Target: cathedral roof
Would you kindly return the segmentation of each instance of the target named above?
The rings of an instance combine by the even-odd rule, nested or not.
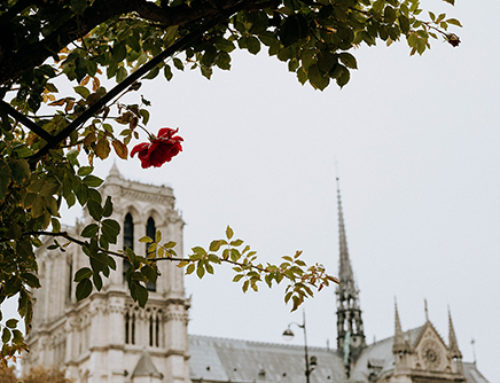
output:
[[[271,382],[294,383],[301,383],[305,382],[304,369],[304,346],[298,346],[213,337],[189,335],[190,373],[192,382],[220,382],[247,383],[264,381]],[[346,381],[342,359],[335,351],[317,347],[309,347],[309,355],[317,357],[317,366],[311,375],[311,383],[341,383]]]
[[[463,367],[464,375],[466,379],[467,383],[489,383],[488,381],[481,373],[477,368],[477,366],[475,363],[467,362],[463,362]]]

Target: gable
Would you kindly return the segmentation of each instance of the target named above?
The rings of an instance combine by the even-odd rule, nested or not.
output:
[[[427,322],[422,331],[414,347],[414,354],[416,358],[415,363],[416,363],[415,367],[419,369],[424,369],[430,371],[440,371],[451,370],[451,368],[448,357],[448,348],[439,334],[429,321]]]

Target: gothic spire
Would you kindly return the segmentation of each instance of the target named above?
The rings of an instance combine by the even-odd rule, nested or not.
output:
[[[453,358],[461,359],[462,355],[459,349],[457,340],[453,324],[450,308],[448,306],[449,333],[448,341],[449,345],[449,348]]]
[[[355,284],[354,276],[348,251],[345,226],[339,182],[339,178],[337,176],[337,194],[338,214],[339,236],[339,276],[340,284],[337,288],[336,292],[337,296],[337,349],[347,362],[346,367],[346,372],[349,377],[350,364],[357,359],[365,345],[365,337],[359,302],[359,292]]]
[[[337,184],[337,196],[338,218],[339,242],[339,252],[340,256],[339,261],[339,278],[342,284],[346,285],[348,284],[354,286],[354,278],[351,264],[349,256],[347,242],[343,212],[341,196],[339,178],[336,178]]]
[[[405,340],[400,321],[400,317],[399,316],[397,302],[395,298],[395,327],[393,347],[393,353],[407,352],[408,351],[408,344]]]
[[[108,176],[108,178],[114,177],[116,178],[120,178],[122,177],[120,172],[117,166],[115,161],[113,161],[113,163],[110,169]]]

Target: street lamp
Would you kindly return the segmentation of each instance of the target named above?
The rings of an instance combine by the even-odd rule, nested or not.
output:
[[[305,369],[306,383],[310,383],[310,375],[317,365],[317,359],[314,355],[309,358],[308,351],[307,341],[306,324],[306,320],[305,311],[303,311],[303,323],[301,324],[294,322],[289,323],[287,327],[283,332],[282,336],[285,341],[289,341],[294,338],[294,334],[291,328],[292,325],[295,325],[303,330],[304,334],[304,347],[305,365]]]

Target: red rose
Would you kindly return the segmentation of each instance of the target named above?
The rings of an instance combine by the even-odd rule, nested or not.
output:
[[[140,143],[133,148],[131,152],[131,158],[137,153],[140,160],[142,168],[147,168],[152,166],[159,167],[166,162],[168,162],[182,150],[181,142],[183,139],[179,136],[175,136],[173,135],[179,131],[169,128],[163,128],[158,131],[158,136],[153,138],[150,143]]]

